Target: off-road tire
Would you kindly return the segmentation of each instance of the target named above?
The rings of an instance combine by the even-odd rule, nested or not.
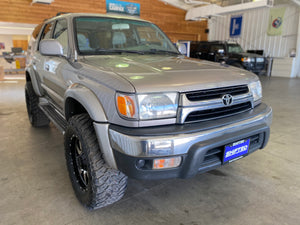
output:
[[[127,185],[127,177],[120,171],[110,168],[105,162],[99,146],[95,132],[93,127],[93,123],[88,114],[78,114],[69,119],[69,124],[64,136],[66,161],[69,174],[74,191],[78,199],[82,205],[91,210],[107,206],[121,199],[126,191]]]
[[[26,82],[25,89],[25,94],[26,104],[29,120],[33,127],[41,127],[49,125],[50,121],[48,118],[44,113],[39,107],[38,105],[39,99],[37,95],[35,93],[31,82]]]

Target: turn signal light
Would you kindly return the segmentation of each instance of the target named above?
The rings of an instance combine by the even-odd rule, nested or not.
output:
[[[173,168],[177,167],[181,164],[182,158],[183,157],[174,157],[170,158],[158,159],[153,160],[153,169],[162,169]]]
[[[118,96],[117,97],[117,106],[120,114],[129,118],[134,118],[135,114],[135,108],[134,101],[130,96],[120,95]]]

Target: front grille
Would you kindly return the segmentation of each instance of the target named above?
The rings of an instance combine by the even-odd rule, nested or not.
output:
[[[213,99],[221,98],[223,95],[228,94],[234,96],[248,93],[249,91],[248,86],[246,85],[242,85],[238,86],[235,86],[219,88],[211,89],[204,90],[186,93],[186,96],[189,101],[199,101]]]
[[[190,122],[194,122],[197,121],[197,122],[220,118],[237,114],[251,109],[252,107],[251,102],[246,102],[244,103],[238,104],[230,106],[219,108],[205,110],[197,111],[191,113],[186,117],[185,121],[186,123]]]
[[[217,166],[222,164],[225,146],[220,146],[220,147],[208,150],[205,155],[203,160],[198,170],[200,173],[200,171],[203,172],[209,170],[210,166]],[[264,133],[260,133],[249,137],[244,139],[250,139],[250,143],[248,153],[252,153],[254,151],[258,149],[262,146],[264,138]]]

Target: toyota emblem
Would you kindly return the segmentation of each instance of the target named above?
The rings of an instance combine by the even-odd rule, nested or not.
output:
[[[228,94],[224,94],[226,95],[223,95],[222,100],[224,105],[228,106],[232,104],[233,100],[233,99],[232,95]]]

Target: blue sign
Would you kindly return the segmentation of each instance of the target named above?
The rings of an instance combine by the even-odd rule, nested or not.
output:
[[[106,0],[106,9],[108,13],[118,13],[123,14],[136,16],[140,16],[140,4],[136,3],[126,2],[114,0]]]
[[[231,17],[230,30],[230,37],[236,37],[241,35],[242,21],[243,17],[241,16],[234,16],[236,17]]]
[[[236,159],[237,159],[248,153],[248,151],[250,143],[250,139],[249,139],[245,141],[243,141],[245,140],[234,143],[232,146],[225,146],[224,157],[223,161],[224,163],[231,160]]]

